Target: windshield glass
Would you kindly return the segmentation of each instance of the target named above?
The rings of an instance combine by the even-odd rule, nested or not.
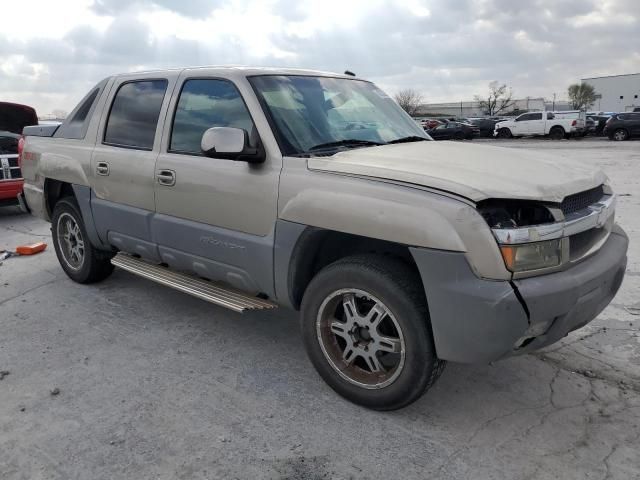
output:
[[[271,120],[284,155],[306,154],[323,150],[335,150],[383,144],[408,137],[420,137],[429,140],[423,129],[418,125],[387,95],[370,82],[340,78],[305,76],[257,76],[249,78]]]

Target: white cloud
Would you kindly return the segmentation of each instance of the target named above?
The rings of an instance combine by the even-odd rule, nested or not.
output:
[[[568,84],[585,76],[640,72],[640,0],[583,0],[579,2],[494,0],[321,0],[171,0],[23,0],[3,4],[3,27],[0,31],[0,89],[3,99],[32,104],[43,114],[59,108],[69,111],[91,86],[105,76],[123,71],[185,65],[222,64],[281,65],[339,71],[350,69],[377,82],[391,92],[404,87],[417,88],[429,101],[460,101],[484,92],[491,79],[511,84],[517,96],[551,96],[554,91],[562,96]]]

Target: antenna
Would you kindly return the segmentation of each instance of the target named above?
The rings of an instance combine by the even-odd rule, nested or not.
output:
[[[355,78],[356,74],[348,70],[345,70],[344,73],[345,75],[354,76]]]

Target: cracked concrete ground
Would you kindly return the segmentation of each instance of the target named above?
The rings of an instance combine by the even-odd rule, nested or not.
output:
[[[186,479],[249,478],[297,479],[400,478],[489,479],[640,479],[640,188],[640,142],[514,140],[496,143],[505,147],[551,151],[562,157],[575,157],[605,169],[620,197],[617,218],[631,237],[628,271],[620,293],[603,313],[589,325],[543,351],[489,365],[467,366],[450,364],[435,387],[420,400],[404,410],[388,413],[371,412],[342,400],[321,381],[308,362],[299,339],[296,315],[286,311],[238,315],[120,271],[101,284],[90,286],[74,285],[61,271],[52,248],[39,256],[8,259],[0,268],[0,464],[1,479]],[[49,225],[11,209],[0,209],[0,249],[50,237]]]

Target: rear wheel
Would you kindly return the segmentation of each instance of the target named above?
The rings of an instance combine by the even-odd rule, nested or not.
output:
[[[565,136],[565,131],[562,127],[556,126],[551,129],[549,135],[551,139],[556,140],[561,140],[566,137]]]
[[[73,280],[79,283],[93,283],[102,280],[111,274],[114,268],[110,261],[113,255],[112,253],[99,250],[94,248],[89,241],[83,219],[76,201],[73,197],[66,197],[56,203],[52,217],[52,239],[59,262],[66,274]]]
[[[498,138],[512,138],[513,135],[512,134],[511,130],[508,128],[500,128],[498,132]]]
[[[375,255],[364,255],[345,258],[326,267],[314,277],[304,295],[301,311],[302,334],[309,357],[322,378],[337,392],[352,402],[377,410],[392,410],[408,405],[421,396],[435,381],[446,364],[436,358],[430,328],[426,302],[418,274],[400,261]]]
[[[619,129],[615,130],[611,138],[616,141],[624,141],[628,139],[628,132],[624,129]]]

